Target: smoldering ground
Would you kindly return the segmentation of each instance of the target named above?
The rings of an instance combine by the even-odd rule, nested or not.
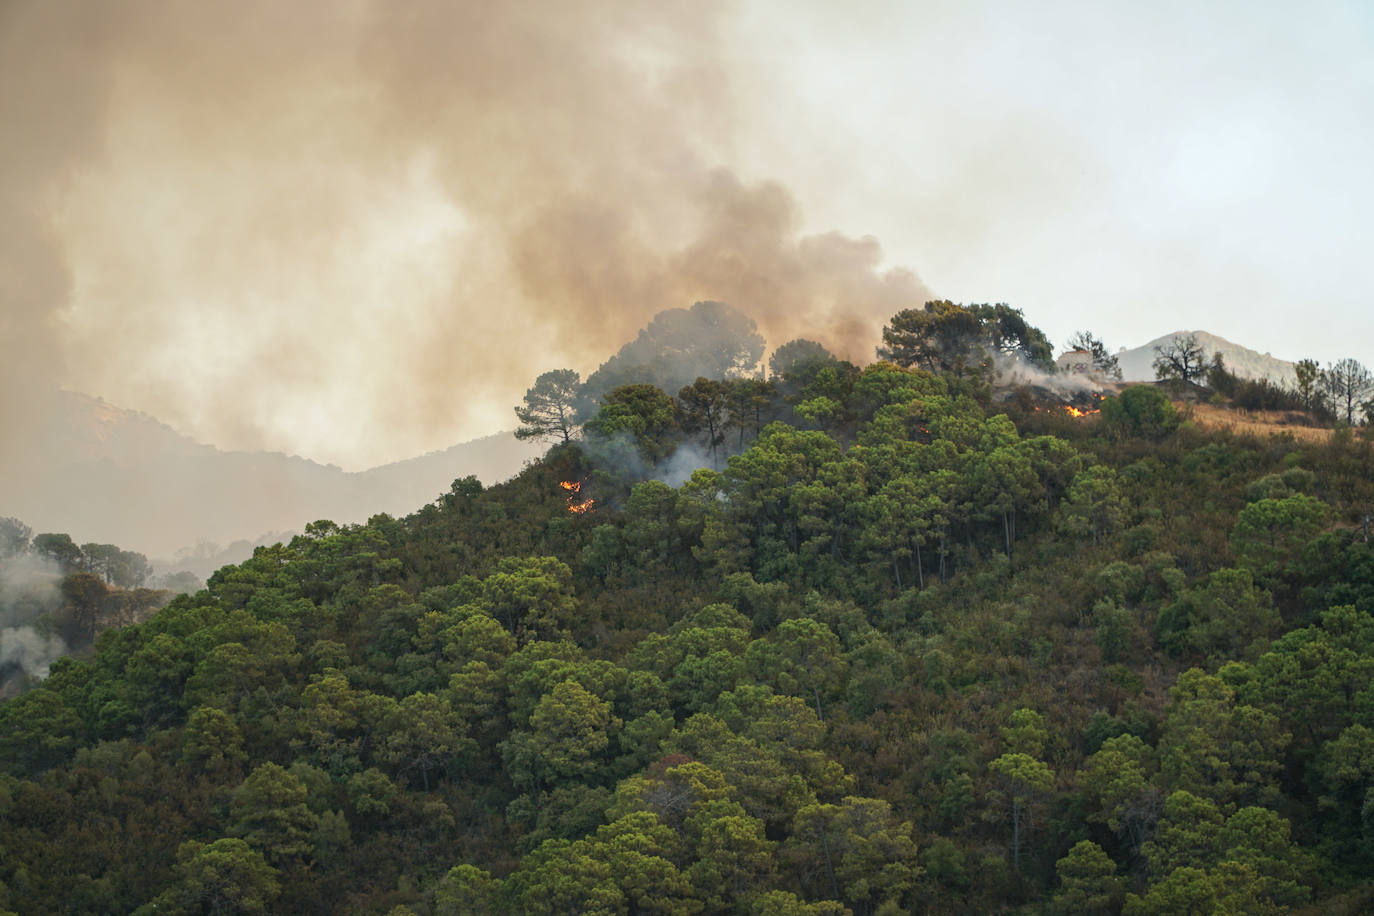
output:
[[[0,147],[0,194],[3,210],[5,424],[43,413],[26,394],[58,383],[143,409],[206,441],[233,448],[270,447],[356,467],[414,454],[509,424],[510,407],[539,372],[561,364],[589,372],[654,313],[707,298],[730,302],[753,316],[773,345],[798,335],[819,339],[843,355],[867,358],[881,320],[928,297],[915,273],[884,268],[877,240],[804,232],[793,194],[779,184],[730,171],[741,93],[723,57],[720,29],[729,4],[508,3],[352,3],[128,4],[116,8],[50,0],[18,0],[0,9],[0,111],[16,129]],[[23,437],[7,437],[2,459],[16,460]]]

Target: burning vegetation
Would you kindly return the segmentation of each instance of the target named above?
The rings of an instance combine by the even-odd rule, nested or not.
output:
[[[582,498],[581,489],[585,481],[560,481],[558,485],[566,493],[568,512],[580,515],[594,511],[595,499],[591,498]]]
[[[1076,418],[1083,418],[1100,414],[1102,400],[1113,392],[1115,387],[1092,391],[1076,391],[1071,393],[1041,385],[1026,385],[995,394],[995,399],[1004,402],[1015,403],[1023,409],[1031,412],[1049,414],[1061,414]]]
[[[1050,412],[1061,410],[1072,417],[1079,418],[1100,413],[1100,408],[1093,408],[1081,409],[1072,405],[1060,405],[1051,407],[1036,407],[1036,411]]]

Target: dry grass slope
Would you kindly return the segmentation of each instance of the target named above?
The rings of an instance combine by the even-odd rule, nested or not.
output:
[[[1190,413],[1192,419],[1198,426],[1209,429],[1228,429],[1236,433],[1260,436],[1287,434],[1300,441],[1315,442],[1328,442],[1334,430],[1310,425],[1310,419],[1298,412],[1282,411],[1248,411],[1225,408],[1203,403],[1184,405],[1176,402],[1177,407]]]

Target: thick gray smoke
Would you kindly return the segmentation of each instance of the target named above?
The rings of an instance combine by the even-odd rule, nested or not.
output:
[[[271,447],[357,467],[421,452],[508,425],[511,406],[540,371],[558,364],[588,372],[659,310],[713,298],[750,314],[773,344],[799,335],[820,340],[842,355],[866,360],[883,319],[930,296],[912,272],[884,269],[875,239],[802,233],[802,215],[786,187],[731,171],[738,87],[729,82],[719,30],[729,5],[707,2],[638,5],[585,0],[557,3],[381,0],[94,5],[65,0],[12,0],[0,7],[0,118],[13,127],[0,142],[0,421],[8,431],[45,414],[31,394],[58,383],[150,412],[200,439],[231,448]],[[0,471],[24,458],[24,435],[3,437]]]
[[[48,457],[25,451],[28,429],[47,420],[56,383],[62,380],[61,311],[70,304],[73,290],[68,253],[55,225],[54,198],[62,181],[100,152],[106,81],[102,63],[106,58],[102,35],[113,9],[81,7],[76,4],[7,3],[0,6],[0,116],[9,127],[0,138],[0,476],[19,476]]]

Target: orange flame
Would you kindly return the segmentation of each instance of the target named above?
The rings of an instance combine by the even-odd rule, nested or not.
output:
[[[1037,406],[1032,407],[1034,412],[1040,412],[1051,413],[1057,409],[1061,409],[1069,416],[1076,418],[1080,418],[1091,415],[1099,414],[1100,410],[1095,408],[1091,409],[1082,409],[1069,405],[1056,405],[1058,406],[1048,408]]]
[[[577,496],[580,492],[583,481],[559,481],[558,486],[567,493],[568,509],[570,513],[581,515],[593,511],[595,500],[590,498],[578,501]]]

